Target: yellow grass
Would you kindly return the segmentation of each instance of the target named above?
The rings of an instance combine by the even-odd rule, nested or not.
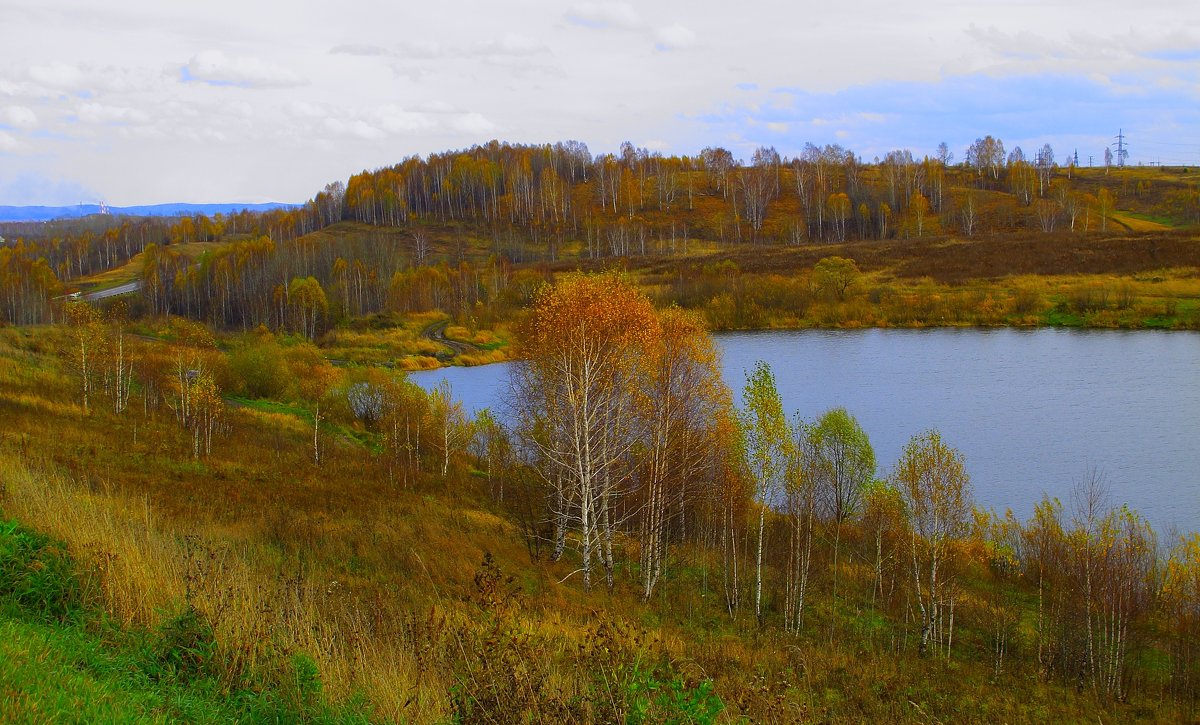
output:
[[[1171,229],[1169,226],[1149,220],[1139,219],[1124,213],[1118,212],[1114,212],[1108,217],[1134,232],[1142,232],[1165,231]]]
[[[282,567],[274,571],[255,562],[262,555],[252,543],[215,536],[201,527],[181,528],[161,522],[147,499],[138,499],[103,489],[97,491],[53,473],[35,472],[9,454],[0,454],[0,475],[5,483],[4,512],[64,542],[90,575],[108,611],[124,623],[153,627],[189,603],[213,626],[216,639],[225,656],[230,680],[244,672],[271,672],[283,667],[277,653],[303,652],[315,658],[333,700],[342,700],[360,688],[370,693],[381,714],[394,718],[415,713],[403,705],[415,692],[425,707],[418,719],[444,716],[441,705],[442,684],[419,676],[419,669],[404,648],[369,635],[370,617],[347,597],[337,581]]]

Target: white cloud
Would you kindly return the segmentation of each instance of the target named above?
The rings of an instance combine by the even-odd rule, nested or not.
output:
[[[302,100],[298,100],[288,104],[288,110],[294,116],[306,118],[322,118],[329,115],[329,111],[321,105]]]
[[[522,56],[535,55],[547,51],[545,44],[519,34],[507,33],[498,41],[488,41],[473,49],[473,53],[479,55]]]
[[[37,123],[37,116],[33,110],[24,106],[9,106],[0,117],[0,122],[4,122],[14,127],[24,129],[30,129],[36,127]]]
[[[436,127],[436,122],[426,113],[405,110],[397,106],[392,105],[379,108],[373,113],[373,120],[384,130],[392,134],[405,134],[430,130]]]
[[[281,66],[250,56],[230,57],[218,50],[206,50],[192,57],[185,67],[186,78],[218,85],[228,85],[253,88],[286,88],[304,85],[305,81],[295,73]]]
[[[330,54],[363,57],[388,57],[409,61],[428,61],[452,59],[503,58],[521,58],[537,55],[548,51],[546,44],[517,33],[510,32],[497,39],[491,38],[477,42],[452,45],[444,45],[431,39],[410,39],[399,42],[389,48],[371,44],[342,44],[331,49]]]
[[[467,134],[485,134],[490,133],[496,130],[497,126],[482,115],[478,113],[471,112],[458,115],[453,118],[451,122],[452,128],[459,132]]]
[[[29,77],[36,82],[56,90],[73,91],[81,89],[85,86],[85,74],[76,66],[61,62],[53,62],[49,64],[31,66],[28,70]]]
[[[148,119],[148,115],[144,112],[137,109],[121,106],[106,105],[101,103],[88,102],[80,105],[77,115],[80,120],[89,123],[105,124],[110,123],[145,123]]]
[[[224,142],[229,139],[226,134],[218,130],[207,126],[197,128],[185,127],[177,129],[177,132],[180,137],[194,142],[205,143],[215,142],[220,143]]]
[[[644,22],[636,10],[629,3],[619,2],[585,2],[576,5],[567,11],[566,18],[573,23],[590,27],[607,28],[618,28],[628,30],[638,30],[644,27]]]
[[[346,55],[364,57],[384,56],[390,52],[387,49],[381,46],[363,43],[348,43],[335,46],[330,50],[330,54],[339,55]]]
[[[429,39],[408,39],[398,44],[393,54],[401,58],[425,60],[439,59],[447,54],[444,48],[437,42]]]
[[[121,134],[127,138],[133,138],[158,141],[167,139],[171,136],[158,126],[143,125],[138,126],[124,127],[120,129]]]
[[[674,24],[669,26],[658,29],[655,34],[659,48],[669,50],[690,48],[696,44],[697,38],[696,33],[690,29],[680,24]]]
[[[14,136],[3,131],[0,131],[0,152],[12,152],[17,150],[23,146]]]
[[[326,129],[335,134],[369,140],[379,140],[386,136],[385,132],[360,119],[346,120],[331,118],[326,118],[324,124]]]

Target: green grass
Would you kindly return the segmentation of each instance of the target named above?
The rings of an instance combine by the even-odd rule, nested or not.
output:
[[[234,396],[228,396],[225,400],[237,407],[242,407],[265,413],[281,414],[294,416],[311,423],[313,418],[312,412],[303,407],[269,399],[259,399]]]
[[[260,412],[293,416],[304,422],[307,426],[311,426],[313,421],[313,411],[297,405],[268,399],[257,399],[234,396],[229,396],[225,399],[234,406],[255,410]],[[377,436],[365,431],[337,423],[325,422],[325,413],[322,413],[322,430],[333,433],[343,439],[378,453],[382,448]]]
[[[154,632],[118,628],[88,601],[84,578],[77,577],[63,545],[11,522],[0,520],[0,722],[87,723],[366,722],[365,711],[355,701],[342,708],[330,708],[322,702],[320,677],[310,659],[298,654],[289,658],[289,675],[273,686],[257,686],[251,677],[230,688],[216,678],[211,633],[195,613],[186,609]]]
[[[1177,228],[1182,226],[1169,217],[1132,211],[1126,210],[1120,210],[1120,214],[1139,220],[1163,225],[1168,227]]]
[[[90,633],[77,626],[63,627],[0,614],[0,719],[9,722],[171,722],[181,720],[196,722],[220,722],[236,714],[200,689],[158,684],[147,676],[136,656],[129,651],[106,644],[99,635]]]

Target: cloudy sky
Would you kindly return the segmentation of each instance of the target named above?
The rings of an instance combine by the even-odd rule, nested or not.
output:
[[[1133,5],[1102,0],[861,0],[833,3],[781,3],[774,0],[603,2],[411,0],[318,2],[130,0],[0,0],[0,204],[301,201],[332,180],[419,154],[499,139],[524,142],[581,139],[596,153],[615,151],[623,140],[668,153],[690,153],[719,144],[746,159],[759,144],[793,155],[807,142],[842,144],[869,160],[896,147],[929,154],[945,140],[960,159],[971,140],[988,133],[1028,150],[1050,142],[1060,158],[1074,149],[1097,162],[1119,128],[1129,135],[1132,162],[1200,163],[1200,3],[1189,0],[1141,0]]]

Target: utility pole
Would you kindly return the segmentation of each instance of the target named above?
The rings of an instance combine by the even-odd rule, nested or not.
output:
[[[1115,145],[1117,149],[1117,160],[1118,166],[1123,167],[1128,156],[1128,150],[1125,143],[1125,138],[1123,134],[1123,129],[1119,129],[1119,130]]]
[[[1093,165],[1094,156],[1092,155],[1088,155],[1089,161],[1089,167],[1090,169]]]

